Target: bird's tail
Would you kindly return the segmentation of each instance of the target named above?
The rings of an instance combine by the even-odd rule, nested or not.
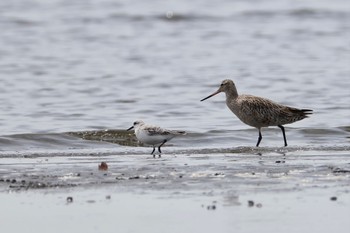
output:
[[[286,114],[282,121],[284,123],[281,125],[285,124],[289,124],[294,122],[299,121],[308,117],[309,117],[310,114],[312,114],[312,110],[310,109],[303,109],[293,108],[289,107],[287,111],[285,112]]]
[[[290,123],[301,120],[305,118],[309,117],[310,114],[312,114],[313,110],[309,109],[301,109],[293,108],[289,108],[290,115],[289,120]]]
[[[300,109],[301,113],[305,118],[309,116],[307,115],[309,115],[313,114],[313,110],[309,109],[301,109],[301,111]]]

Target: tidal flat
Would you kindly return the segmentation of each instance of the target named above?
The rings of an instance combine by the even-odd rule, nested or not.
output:
[[[165,154],[158,160],[147,154],[107,154],[109,152],[72,154],[39,153],[19,158],[0,158],[0,193],[3,210],[0,215],[3,229],[7,232],[140,232],[257,232],[269,232],[273,231],[288,232],[316,232],[343,231],[350,227],[348,219],[350,212],[350,167],[348,150],[326,151],[266,148],[248,150],[241,147],[242,152],[237,154],[237,150],[223,152],[190,154],[185,151]],[[101,166],[102,161],[107,166]]]

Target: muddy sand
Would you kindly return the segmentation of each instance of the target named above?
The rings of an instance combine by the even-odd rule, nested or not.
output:
[[[249,152],[235,153],[238,151],[200,154],[164,154],[161,158],[153,159],[151,155],[139,154],[116,155],[105,153],[60,154],[40,153],[25,156],[0,158],[0,192],[2,208],[0,215],[2,232],[147,232],[266,232],[344,232],[350,228],[350,169],[349,154],[348,150],[330,151],[299,150],[291,148],[271,150],[253,149]]]

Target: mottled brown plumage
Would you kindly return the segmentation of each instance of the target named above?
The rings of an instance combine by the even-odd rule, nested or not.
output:
[[[284,139],[285,146],[287,146],[287,142],[283,125],[292,123],[301,120],[305,118],[310,114],[312,114],[312,110],[308,109],[299,109],[282,105],[265,98],[249,95],[238,95],[236,87],[233,81],[227,79],[222,82],[219,88],[216,92],[200,101],[203,101],[221,92],[225,92],[226,96],[226,103],[228,107],[240,120],[246,124],[256,128],[259,130],[259,136],[258,141],[256,146],[259,146],[261,139],[262,139],[261,130],[262,127],[274,126],[278,126],[282,130]]]

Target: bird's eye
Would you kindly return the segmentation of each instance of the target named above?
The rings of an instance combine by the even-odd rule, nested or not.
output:
[[[133,125],[136,125],[137,123],[138,122],[134,122]]]

